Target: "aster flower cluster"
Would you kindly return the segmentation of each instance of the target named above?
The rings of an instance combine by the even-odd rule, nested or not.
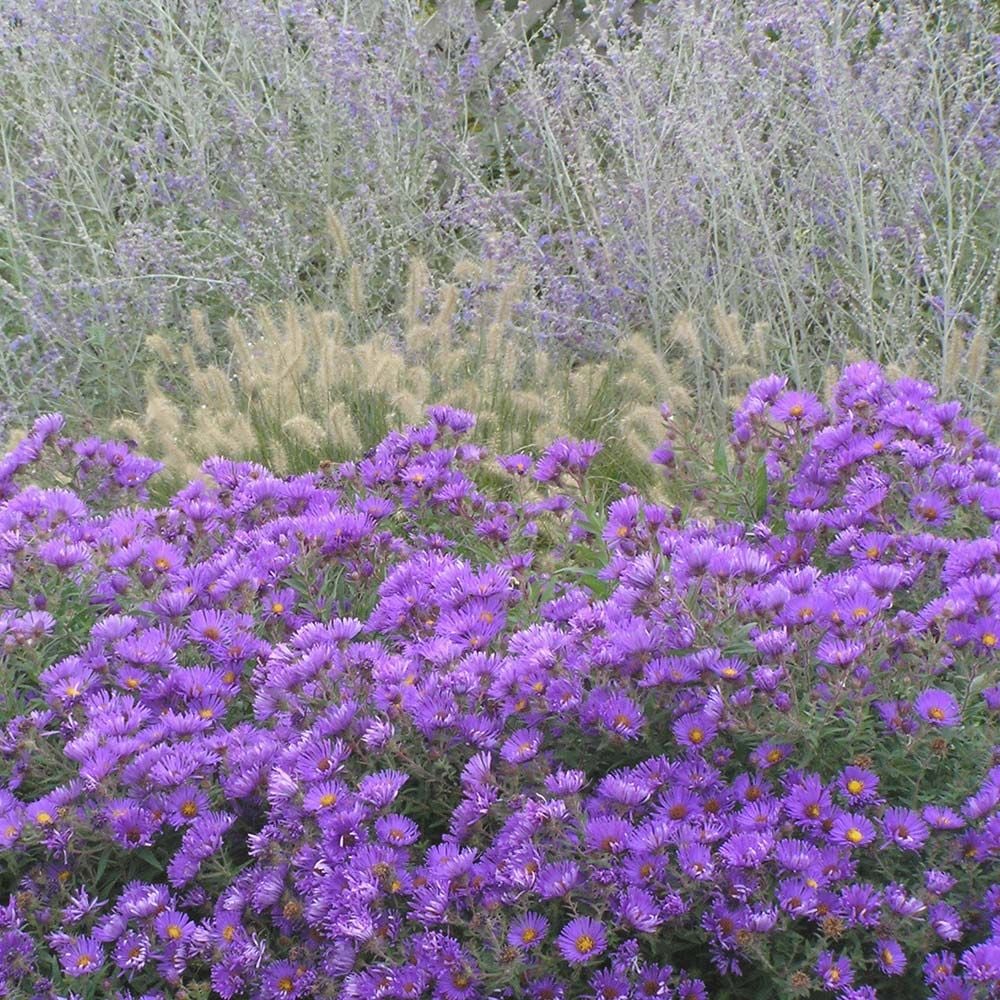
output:
[[[1000,990],[1000,671],[1000,450],[927,386],[861,363],[845,370],[829,407],[772,377],[754,385],[734,419],[735,481],[767,483],[764,517],[753,523],[719,522],[666,509],[628,491],[604,513],[587,507],[587,471],[597,443],[559,440],[541,456],[491,456],[471,441],[472,415],[434,406],[425,425],[391,434],[363,460],[284,480],[253,464],[214,459],[161,509],[142,502],[142,484],[154,468],[115,443],[66,443],[57,418],[45,418],[0,467],[0,996],[299,998],[580,998],[783,996],[985,998]]]

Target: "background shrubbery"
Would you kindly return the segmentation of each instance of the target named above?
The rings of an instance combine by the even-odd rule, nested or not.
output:
[[[711,318],[716,308],[738,313],[746,331],[763,324],[761,351],[745,359],[759,375],[777,367],[814,388],[849,349],[927,376],[992,420],[998,275],[998,65],[995,10],[980,3],[679,3],[635,6],[642,23],[612,17],[615,7],[556,6],[528,31],[502,8],[452,2],[439,11],[404,2],[314,5],[263,2],[83,4],[7,4],[0,27],[0,293],[3,297],[3,392],[8,422],[50,405],[102,418],[143,411],[149,334],[183,343],[195,306],[220,350],[225,319],[286,301],[351,316],[352,340],[379,336],[400,347],[410,260],[419,256],[437,283],[470,258],[494,289],[524,272],[510,321],[564,365],[569,357],[609,357],[634,332],[648,337],[666,363],[682,360],[670,332],[679,313],[690,313],[704,369],[696,388],[700,409],[725,420],[709,376],[734,363]]]

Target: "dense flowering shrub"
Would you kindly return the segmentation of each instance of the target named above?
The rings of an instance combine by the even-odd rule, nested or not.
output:
[[[426,425],[391,434],[363,460],[284,480],[253,464],[214,459],[161,510],[140,502],[152,466],[117,444],[62,440],[58,418],[44,418],[0,465],[0,715],[0,997],[486,998],[791,996],[984,998],[1000,989],[1000,791],[998,649],[1000,637],[1000,450],[926,383],[888,380],[874,364],[846,369],[828,407],[775,377],[754,384],[734,420],[732,488],[761,495],[760,520],[722,523],[649,503],[629,489],[603,514],[587,504],[594,442],[558,440],[542,455],[489,456],[468,440],[474,417],[449,407],[431,407]],[[678,468],[666,443],[657,455],[667,473]]]

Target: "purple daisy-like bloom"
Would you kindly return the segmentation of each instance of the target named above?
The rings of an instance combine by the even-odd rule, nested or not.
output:
[[[942,895],[950,891],[955,885],[957,881],[953,875],[936,869],[931,869],[925,872],[924,881],[927,890],[935,895]]]
[[[507,740],[501,748],[500,755],[502,759],[511,764],[520,764],[528,761],[535,757],[540,751],[543,739],[543,733],[538,729],[531,728],[518,731]]]
[[[825,408],[815,396],[809,393],[792,390],[782,392],[774,402],[771,409],[771,417],[779,422],[789,425],[794,425],[804,428],[811,428],[826,421],[827,415]]]
[[[375,824],[375,831],[380,840],[387,844],[394,846],[407,846],[414,843],[419,839],[420,833],[418,825],[412,820],[400,814],[392,814],[380,818]]]
[[[939,493],[925,492],[914,497],[909,506],[910,513],[916,520],[929,525],[936,525],[945,523],[951,517],[951,505],[947,498]]]
[[[849,766],[842,771],[839,777],[838,785],[850,801],[856,803],[865,803],[875,800],[880,779],[878,775],[870,771],[854,766]]]
[[[602,925],[591,918],[581,917],[570,922],[557,937],[557,948],[564,959],[572,964],[582,964],[603,953],[607,945],[606,933]]]
[[[940,689],[931,688],[920,694],[914,702],[914,709],[921,718],[933,725],[945,727],[958,725],[961,721],[961,710],[955,698],[949,693]]]
[[[898,942],[892,939],[879,939],[876,946],[876,954],[879,966],[883,973],[889,976],[901,975],[906,965],[906,956]]]
[[[622,695],[615,695],[604,701],[600,706],[599,717],[602,725],[613,732],[627,739],[633,739],[638,736],[644,720],[642,711],[633,700]]]
[[[171,942],[179,942],[187,939],[195,929],[195,925],[186,915],[175,910],[170,909],[159,914],[154,923],[154,927],[157,933],[163,940]]]
[[[958,941],[962,936],[963,923],[960,916],[955,908],[944,903],[937,903],[928,910],[927,919],[933,930],[942,940],[951,941]]]
[[[994,940],[981,943],[968,949],[962,956],[962,962],[967,978],[977,982],[991,983],[995,986],[1000,983],[1000,941],[995,936]]]
[[[549,922],[545,917],[535,913],[529,912],[512,923],[508,932],[507,941],[509,945],[519,950],[529,950],[539,945],[548,932]]]
[[[862,814],[852,813],[843,813],[835,818],[830,833],[831,842],[854,848],[869,845],[875,838],[875,829],[872,823]]]
[[[819,955],[815,967],[815,971],[823,980],[828,989],[838,990],[848,987],[854,982],[854,971],[848,959],[843,957],[838,958],[829,952],[824,952]]]
[[[928,804],[922,811],[923,817],[930,827],[939,830],[956,830],[965,827],[965,821],[960,815],[950,808]]]
[[[956,966],[957,959],[953,953],[946,951],[927,954],[922,966],[924,981],[929,984],[936,984],[942,982],[953,974]]]
[[[921,848],[929,836],[929,828],[922,818],[915,811],[901,807],[894,807],[886,810],[882,818],[882,825],[885,835],[898,846],[904,850],[915,851]]]
[[[715,721],[703,713],[689,713],[676,720],[673,725],[673,733],[678,745],[696,749],[709,744],[714,738],[717,733]]]
[[[295,1000],[311,987],[314,978],[313,974],[301,966],[289,961],[280,961],[271,965],[264,971],[262,996],[267,1000]]]
[[[81,937],[74,940],[60,953],[60,960],[65,973],[74,978],[95,973],[101,968],[104,962],[104,955],[100,943],[92,937]]]

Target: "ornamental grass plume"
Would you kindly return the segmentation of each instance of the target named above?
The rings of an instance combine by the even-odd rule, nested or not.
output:
[[[198,462],[213,454],[252,458],[285,473],[303,472],[323,461],[338,461],[372,447],[390,428],[418,421],[423,408],[435,402],[473,406],[479,413],[478,438],[501,453],[543,449],[545,442],[564,435],[599,436],[608,446],[601,475],[608,496],[622,480],[651,489],[657,487],[645,460],[663,441],[662,399],[691,427],[702,412],[684,386],[685,368],[661,360],[644,337],[633,335],[612,360],[571,365],[536,346],[519,325],[517,314],[526,279],[524,273],[498,286],[488,268],[466,261],[454,276],[462,280],[435,285],[424,262],[415,257],[399,317],[406,325],[395,334],[388,328],[368,335],[350,314],[287,306],[281,315],[261,309],[252,327],[232,317],[224,327],[229,353],[206,349],[216,340],[202,317],[192,319],[201,331],[179,350],[157,335],[149,345],[155,362],[147,380],[146,412],[141,418],[123,417],[113,426],[162,458],[178,480],[195,475]]]

